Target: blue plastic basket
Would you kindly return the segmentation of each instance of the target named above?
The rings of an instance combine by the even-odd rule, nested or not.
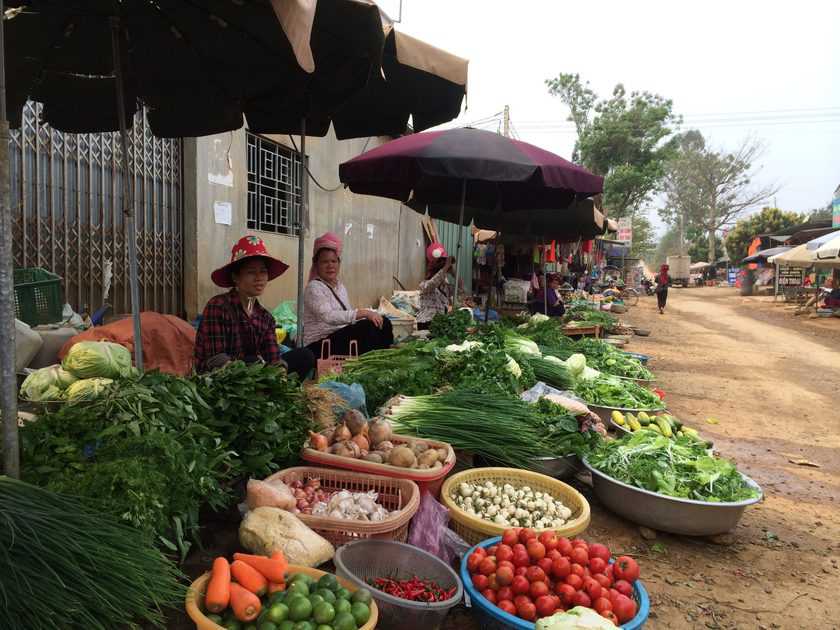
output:
[[[623,353],[633,358],[638,359],[645,366],[648,362],[651,356],[632,352],[625,352]]]
[[[521,619],[505,612],[482,596],[474,587],[467,566],[468,557],[480,546],[486,548],[501,542],[501,537],[495,537],[483,541],[477,545],[473,546],[462,558],[460,573],[461,580],[472,607],[482,619],[481,630],[535,630],[535,624]],[[635,599],[638,604],[637,615],[630,621],[620,626],[623,630],[637,630],[643,627],[649,615],[650,603],[647,592],[641,581],[637,580],[634,584],[634,591]]]

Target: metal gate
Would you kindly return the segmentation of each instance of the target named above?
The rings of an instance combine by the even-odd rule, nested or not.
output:
[[[90,134],[60,133],[39,121],[41,104],[29,102],[24,109],[21,129],[11,134],[11,198],[14,221],[14,263],[16,267],[43,267],[63,277],[64,299],[78,312],[92,312],[107,302],[117,314],[130,312],[128,256],[123,217],[122,168],[118,162],[120,142],[118,133]],[[180,139],[162,139],[154,137],[142,113],[137,113],[130,135],[130,161],[135,200],[141,309],[181,315],[183,311],[183,258],[182,147]],[[107,286],[109,290],[107,300],[102,297]]]

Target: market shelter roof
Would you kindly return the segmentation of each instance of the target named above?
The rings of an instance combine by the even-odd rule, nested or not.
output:
[[[788,246],[780,246],[778,247],[761,250],[752,255],[747,257],[742,260],[742,264],[762,262],[766,262],[770,258],[782,254],[791,250],[792,248]]]
[[[834,238],[819,246],[815,251],[817,260],[821,263],[829,262],[840,265],[840,232]]]

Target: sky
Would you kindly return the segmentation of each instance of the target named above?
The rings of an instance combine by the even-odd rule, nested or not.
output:
[[[840,177],[840,2],[828,0],[790,2],[739,0],[694,2],[618,1],[563,2],[559,0],[401,0],[380,0],[379,5],[401,23],[396,28],[470,60],[467,109],[451,126],[462,126],[479,120],[482,128],[497,130],[498,120],[487,121],[508,105],[515,132],[522,139],[570,158],[576,137],[564,104],[547,93],[544,81],[562,72],[580,74],[601,97],[608,97],[618,82],[628,90],[651,91],[673,100],[675,112],[684,116],[683,129],[698,128],[713,147],[732,150],[747,136],[757,137],[767,145],[756,184],[777,183],[776,205],[784,210],[805,211],[829,204]],[[662,231],[654,210],[650,216]]]

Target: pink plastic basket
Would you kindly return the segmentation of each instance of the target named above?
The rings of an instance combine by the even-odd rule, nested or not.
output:
[[[349,355],[331,355],[331,344],[329,339],[323,339],[321,347],[321,356],[317,361],[317,374],[319,378],[329,374],[340,374],[346,361],[358,358],[359,354],[358,349],[358,344],[356,340],[351,340],[349,344]]]

